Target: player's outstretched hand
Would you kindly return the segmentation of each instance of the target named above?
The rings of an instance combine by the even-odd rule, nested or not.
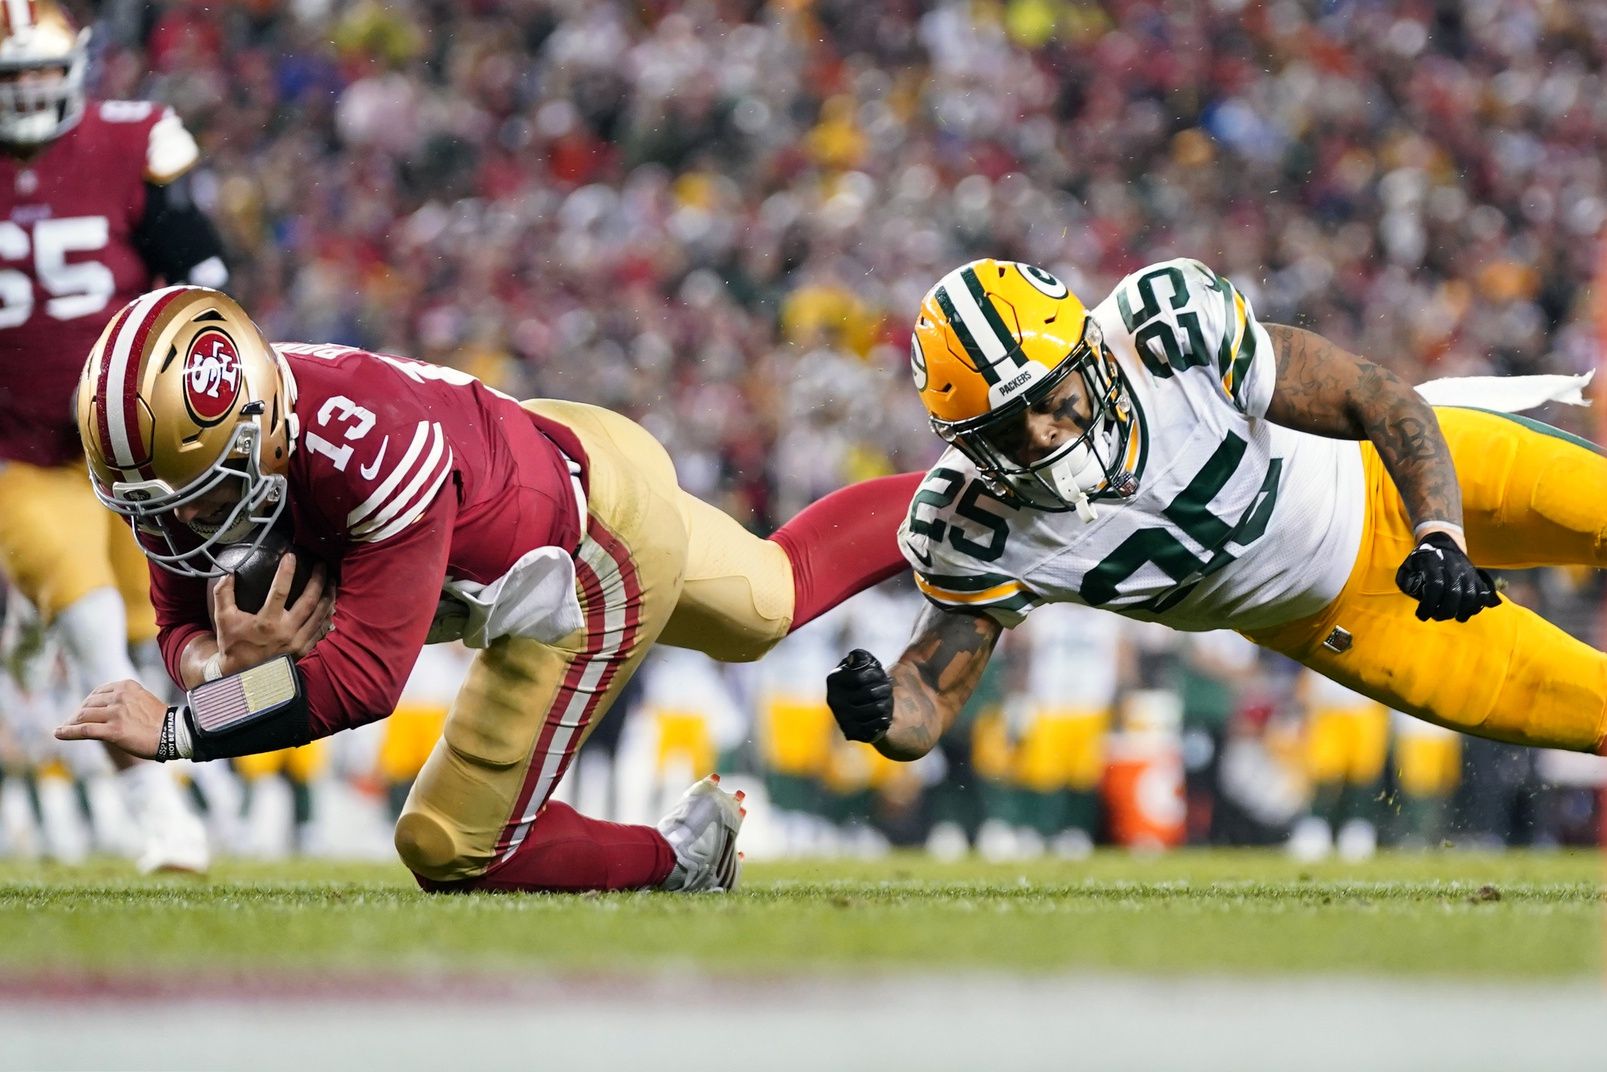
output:
[[[893,692],[890,678],[877,658],[863,649],[854,649],[827,675],[827,703],[847,740],[874,743],[890,729],[893,713]]]
[[[1487,572],[1474,566],[1452,536],[1442,530],[1425,534],[1397,571],[1396,584],[1406,595],[1418,601],[1416,616],[1420,620],[1465,622],[1484,608],[1498,605],[1500,601],[1495,585]]]
[[[304,588],[294,601],[287,602],[295,571],[295,555],[292,551],[281,558],[262,610],[254,614],[241,609],[235,602],[235,576],[225,575],[212,590],[212,619],[221,657],[220,668],[225,675],[239,672],[281,655],[302,658],[332,627],[334,591],[326,585],[326,571],[322,563],[315,566]]]
[[[60,740],[99,740],[111,744],[136,757],[150,759],[156,755],[168,706],[137,681],[121,680],[100,686],[91,692],[72,719],[55,729],[54,736]]]

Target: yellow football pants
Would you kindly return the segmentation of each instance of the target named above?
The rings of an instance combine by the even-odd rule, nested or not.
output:
[[[758,736],[764,767],[772,773],[795,778],[820,778],[826,774],[831,761],[832,745],[837,729],[829,708],[821,700],[770,695],[759,705]]]
[[[1375,781],[1383,774],[1388,748],[1389,711],[1380,705],[1369,704],[1365,707],[1331,708],[1316,708],[1308,715],[1304,731],[1307,768],[1310,778],[1318,784],[1345,783],[1364,786]]]
[[[398,784],[412,781],[417,775],[441,736],[447,713],[444,705],[409,703],[404,695],[403,703],[384,721],[384,732],[376,758],[378,775],[388,784]]]
[[[516,853],[581,743],[607,711],[656,640],[692,648],[725,660],[757,658],[788,632],[793,608],[792,568],[781,546],[750,534],[732,518],[679,489],[668,453],[646,430],[619,414],[577,403],[541,400],[524,405],[572,429],[588,453],[588,529],[576,556],[577,592],[587,624],[555,644],[505,636],[478,654],[447,718],[444,730],[413,786],[395,830],[397,853],[416,874],[439,882],[477,877]]]
[[[233,762],[237,774],[250,782],[275,774],[282,774],[299,784],[309,784],[327,770],[329,763],[328,740],[317,740],[302,746],[237,757]]]
[[[1416,621],[1416,603],[1396,589],[1394,573],[1414,546],[1412,526],[1401,499],[1370,442],[1362,444],[1368,503],[1359,558],[1339,598],[1313,617],[1250,634],[1252,638],[1389,707],[1459,731],[1513,743],[1600,752],[1607,741],[1607,656],[1508,599],[1464,623]],[[1533,421],[1467,409],[1436,410],[1458,471],[1471,559],[1481,567],[1510,568],[1573,564],[1607,567],[1607,458],[1584,442]],[[1354,640],[1348,651],[1335,652],[1322,645],[1336,627],[1347,630]]]
[[[655,771],[662,775],[683,765],[698,776],[713,769],[719,755],[709,727],[707,716],[703,712],[679,709],[648,707],[656,734]]]
[[[123,598],[128,642],[138,645],[156,637],[155,613],[150,603],[148,566],[127,523],[98,502],[83,464],[45,468],[14,461],[0,461],[0,570],[48,623],[90,592],[107,587],[115,588]]]
[[[1461,781],[1462,738],[1433,725],[1422,725],[1410,731],[1398,730],[1395,743],[1395,763],[1400,789],[1409,797],[1435,797],[1449,795]]]
[[[1041,793],[1064,789],[1083,791],[1096,789],[1101,782],[1105,763],[1105,737],[1111,722],[1109,711],[1079,709],[1047,708],[1035,712],[1032,722],[1013,751],[1011,763],[1014,780],[1019,787]]]

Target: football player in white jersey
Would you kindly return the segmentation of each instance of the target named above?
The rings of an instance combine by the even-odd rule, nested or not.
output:
[[[1607,566],[1607,459],[1591,444],[1524,418],[1473,408],[1434,408],[1392,372],[1303,329],[1258,322],[1244,294],[1201,262],[1184,258],[1152,265],[1122,280],[1108,298],[1090,310],[1053,275],[1030,265],[984,259],[956,268],[927,292],[915,324],[911,357],[915,383],[938,434],[950,445],[915,495],[900,541],[927,601],[908,648],[889,670],[857,649],[828,677],[828,700],[844,733],[900,760],[926,753],[974,687],[1001,633],[1042,603],[1074,601],[1189,630],[1233,628],[1390,707],[1463,731],[1507,741],[1600,752],[1607,734],[1607,657],[1497,593],[1483,569],[1570,563]]]

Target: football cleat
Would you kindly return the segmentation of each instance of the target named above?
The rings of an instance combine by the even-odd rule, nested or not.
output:
[[[185,802],[170,772],[154,763],[141,763],[119,774],[125,800],[143,841],[135,863],[140,873],[171,872],[204,873],[209,867],[210,853],[205,826]]]
[[[655,825],[674,851],[677,863],[658,889],[674,892],[722,892],[734,889],[740,878],[742,856],[736,849],[736,839],[745,814],[743,792],[728,793],[719,786],[719,775],[711,774],[688,789],[669,813]]]

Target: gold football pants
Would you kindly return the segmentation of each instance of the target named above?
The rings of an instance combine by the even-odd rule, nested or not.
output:
[[[829,708],[821,699],[772,692],[760,702],[757,735],[765,769],[774,774],[797,778],[820,778],[826,773],[831,760],[833,739],[838,732]]]
[[[150,601],[148,566],[126,522],[100,504],[93,493],[83,464],[45,468],[15,461],[0,461],[0,571],[39,612],[46,624],[90,592],[107,587],[115,588],[123,598],[128,642],[138,644],[154,639],[158,630]]]
[[[1105,768],[1105,739],[1112,723],[1110,710],[1038,707],[1015,749],[1011,765],[1015,785],[1041,794],[1058,790],[1090,791],[1099,787]]]
[[[478,655],[448,715],[443,733],[415,782],[396,827],[396,846],[403,861],[417,874],[435,881],[454,881],[478,876],[515,854],[589,729],[606,713],[655,640],[699,650],[725,660],[756,658],[787,633],[793,611],[792,565],[779,545],[747,533],[735,520],[679,489],[671,460],[661,445],[639,425],[611,411],[575,403],[539,400],[525,406],[569,427],[582,442],[589,459],[588,527],[576,557],[577,591],[587,624],[555,645],[522,638],[500,638]]]
[[[1308,713],[1304,728],[1304,735],[1307,770],[1312,780],[1320,784],[1344,783],[1355,785],[1369,785],[1378,780],[1384,771],[1388,749],[1389,711],[1380,705],[1370,703],[1359,707],[1316,707]]]
[[[1412,526],[1400,497],[1371,444],[1362,443],[1367,501],[1361,549],[1355,566],[1339,598],[1311,618],[1252,633],[1250,637],[1387,706],[1453,729],[1506,742],[1601,752],[1607,735],[1607,655],[1572,637],[1533,612],[1506,599],[1465,622],[1418,622],[1415,602],[1396,589],[1395,572],[1414,546]],[[1436,410],[1458,471],[1470,556],[1477,565],[1490,568],[1522,568],[1546,565],[1607,566],[1607,459],[1585,442],[1534,421],[1476,410],[1448,408]],[[1337,653],[1323,644],[1336,627],[1352,636],[1350,649]]]

